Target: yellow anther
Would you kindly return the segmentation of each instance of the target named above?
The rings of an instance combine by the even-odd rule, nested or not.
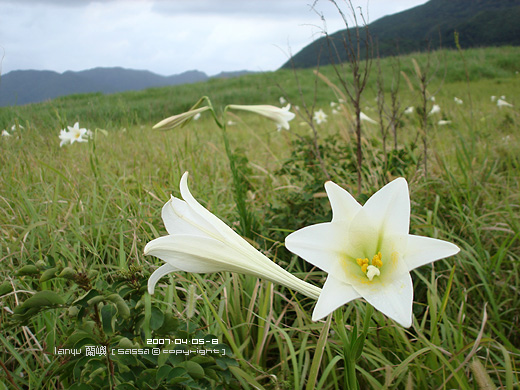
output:
[[[368,266],[368,263],[364,263],[361,267],[362,272],[366,274]]]
[[[356,259],[357,264],[361,267],[366,264],[367,266],[369,262],[368,259],[369,258],[363,258],[365,259],[359,258]]]
[[[381,252],[377,252],[379,253],[373,257],[372,261],[372,265],[379,268],[382,267],[383,263],[382,262],[382,257]]]

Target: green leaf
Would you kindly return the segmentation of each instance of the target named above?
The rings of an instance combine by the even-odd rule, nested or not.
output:
[[[0,296],[7,294],[13,291],[13,288],[11,283],[7,281],[0,285]]]
[[[16,276],[22,276],[29,275],[38,274],[39,272],[38,268],[34,265],[26,265],[17,271]]]
[[[193,378],[196,379],[200,379],[204,378],[205,374],[204,373],[204,369],[198,364],[194,362],[190,361],[185,361],[178,366],[183,367],[184,367],[189,375]]]
[[[36,293],[32,296],[23,302],[21,306],[23,308],[30,308],[61,305],[65,304],[65,300],[62,295],[60,295],[52,291],[48,290],[44,290]]]
[[[106,304],[108,305],[104,305],[101,309],[101,318],[104,332],[109,336],[113,335],[115,328],[115,315],[117,311],[115,307],[110,304]]]
[[[163,365],[157,370],[156,377],[157,382],[159,383],[169,376],[170,372],[172,371],[172,367],[167,365]]]
[[[56,273],[58,270],[59,269],[55,267],[46,270],[43,272],[40,278],[40,283],[42,283],[51,279],[55,278],[56,274]]]
[[[160,328],[162,325],[164,321],[164,315],[162,311],[156,307],[152,307],[151,310],[150,327],[152,330],[156,330]]]

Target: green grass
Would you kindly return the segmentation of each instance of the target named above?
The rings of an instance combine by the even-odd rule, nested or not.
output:
[[[162,279],[150,301],[143,293],[148,276],[162,261],[142,255],[145,243],[166,233],[159,212],[171,194],[179,196],[178,184],[183,171],[190,171],[190,190],[201,203],[231,226],[239,226],[232,179],[220,131],[208,114],[184,128],[167,132],[153,131],[150,126],[166,117],[186,110],[203,95],[209,96],[217,110],[225,104],[277,104],[281,85],[294,105],[303,106],[291,71],[282,71],[198,84],[110,95],[76,95],[38,104],[0,109],[0,127],[9,129],[16,122],[26,128],[0,140],[0,346],[0,388],[54,389],[69,388],[74,382],[123,388],[127,366],[147,379],[141,389],[168,374],[182,379],[168,388],[205,388],[199,372],[224,388],[309,389],[342,389],[345,382],[344,348],[341,336],[361,327],[367,304],[357,300],[336,312],[330,324],[310,321],[314,301],[283,288],[249,277],[227,273],[192,275],[181,273]],[[403,175],[409,180],[412,203],[411,233],[449,240],[462,248],[460,254],[414,271],[414,326],[406,330],[376,311],[372,316],[363,353],[356,366],[361,388],[388,389],[484,389],[486,375],[496,388],[515,389],[520,379],[519,357],[520,213],[519,72],[520,49],[507,47],[463,51],[471,81],[468,89],[461,56],[457,51],[433,52],[430,61],[441,64],[430,89],[443,111],[431,124],[428,179],[422,170],[420,146],[414,144],[420,122],[414,117],[404,117],[399,132],[399,160],[385,166],[377,126],[364,125],[365,176],[359,200],[364,201],[392,176]],[[264,118],[242,113],[228,117],[236,123],[227,129],[232,149],[237,152],[248,181],[247,206],[261,225],[255,233],[255,245],[289,271],[321,287],[325,276],[285,250],[282,239],[291,231],[309,224],[330,220],[330,208],[323,194],[324,175],[309,151],[305,138],[310,132],[298,117],[291,124],[291,132],[277,132],[274,124]],[[112,347],[127,341],[143,347],[146,336],[214,335],[233,352],[229,361],[194,359],[139,361],[116,359],[67,360],[53,351],[68,344],[81,330]],[[304,97],[309,104],[316,94],[316,106],[329,114],[327,125],[319,126],[320,143],[328,171],[335,182],[352,192],[357,186],[350,125],[343,116],[332,114],[329,103],[337,98],[323,81],[315,82],[311,69],[298,73]],[[12,312],[36,292],[46,290],[57,292],[67,304],[49,304],[18,322]],[[81,127],[105,129],[88,143],[59,147],[59,130],[79,120]],[[363,111],[376,120],[375,81],[371,79],[363,101]],[[423,67],[427,60],[425,54],[401,57],[402,70],[413,80],[412,57]],[[399,97],[403,107],[417,104],[416,94],[402,81]],[[489,96],[504,96],[515,107],[499,109]],[[132,314],[125,318],[122,303],[109,302],[109,294],[120,295]],[[387,86],[391,81],[390,58],[382,63]],[[83,294],[95,290],[101,298],[89,296],[89,303],[78,303]],[[73,269],[74,278],[58,277],[65,267]],[[21,268],[33,264],[36,272],[22,275]],[[334,81],[332,68],[322,68],[323,73]],[[437,126],[437,119],[451,120],[451,125]],[[455,95],[465,101],[461,106],[453,103]]]

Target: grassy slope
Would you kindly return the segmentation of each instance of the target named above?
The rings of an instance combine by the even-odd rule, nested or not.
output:
[[[8,129],[15,121],[26,128],[12,137],[0,139],[0,276],[14,285],[16,291],[0,298],[3,307],[13,308],[38,286],[26,277],[14,276],[19,267],[41,260],[98,272],[98,280],[108,280],[129,264],[139,264],[149,273],[161,262],[141,255],[147,241],[165,233],[159,211],[171,192],[178,196],[178,183],[182,172],[189,170],[192,192],[205,206],[232,225],[237,219],[231,188],[232,182],[220,134],[208,115],[184,128],[168,132],[151,131],[151,125],[164,117],[187,109],[202,95],[210,96],[215,106],[226,104],[276,104],[281,93],[275,84],[282,85],[293,104],[302,105],[291,72],[286,71],[177,87],[111,95],[78,95],[41,104],[0,109],[0,124]],[[475,376],[469,364],[477,355],[496,384],[505,386],[519,379],[518,287],[520,283],[519,200],[520,144],[518,140],[520,75],[516,74],[520,51],[516,48],[467,50],[464,54],[470,70],[469,96],[460,55],[455,52],[434,53],[432,63],[442,65],[430,88],[442,110],[441,116],[453,124],[431,127],[430,179],[422,180],[420,168],[410,167],[405,171],[411,185],[413,233],[448,239],[462,247],[461,254],[415,272],[417,328],[404,331],[379,314],[373,315],[372,332],[359,365],[363,384],[382,389],[386,379],[391,387],[402,388],[410,381],[416,388],[439,387],[453,373],[447,388],[477,388]],[[260,380],[266,388],[301,388],[306,379],[322,325],[309,322],[312,302],[267,295],[271,288],[254,280],[223,275],[195,277],[179,274],[175,281],[179,296],[172,304],[180,319],[186,319],[184,291],[194,283],[204,286],[224,285],[227,298],[211,297],[210,303],[198,300],[199,325],[225,339],[221,329],[212,321],[211,304],[220,313],[244,357],[254,364],[249,373]],[[249,158],[250,207],[263,223],[262,235],[270,235],[269,227],[286,229],[270,211],[273,206],[290,213],[284,201],[304,186],[306,178],[277,173],[294,147],[292,133],[277,132],[271,122],[251,115],[240,115],[228,129],[232,145]],[[26,383],[38,384],[46,367],[33,339],[19,329],[2,329],[4,347],[13,347],[19,355],[0,353],[0,358],[16,376],[23,372]],[[323,141],[325,150],[330,149],[329,167],[333,168],[340,157],[332,152],[334,145],[342,142],[338,134],[349,126],[330,113],[329,102],[336,97],[325,84],[317,82],[316,106],[329,112],[328,126],[320,127],[322,141],[332,134],[337,141]],[[64,341],[60,339],[70,323],[58,312],[44,314],[28,326],[44,349],[50,351]],[[330,335],[322,365],[322,388],[342,388],[342,364],[334,358],[341,350],[339,341]],[[58,130],[78,120],[83,127],[107,129],[108,137],[98,132],[95,142],[59,148]],[[384,175],[379,176],[377,128],[366,127],[366,162],[374,167],[363,185],[367,196],[383,184]],[[321,285],[321,273],[305,274],[306,267],[286,253],[280,242],[258,238],[258,243],[287,268]],[[315,80],[309,70],[299,75],[306,101],[312,101]],[[349,189],[355,189],[352,172],[337,168],[332,179]],[[418,130],[413,119],[405,121],[400,142],[409,145]],[[375,83],[371,82],[364,101],[365,113],[374,118]],[[343,314],[349,324],[364,312],[364,303],[348,305]],[[44,281],[41,288],[71,293],[65,280]],[[504,95],[516,107],[499,109],[490,100],[491,95]],[[402,70],[412,78],[411,57],[424,64],[426,56],[401,57]],[[415,96],[402,82],[401,105],[414,105]],[[270,326],[254,317],[270,306]],[[297,118],[290,126],[295,133],[307,134]],[[154,299],[160,304],[167,285],[162,282]],[[384,60],[385,74],[390,81],[389,60]],[[453,104],[454,95],[464,99],[464,105]],[[441,82],[444,65],[448,66],[445,81]],[[10,315],[4,309],[0,315],[4,321]],[[321,69],[332,79],[332,69]],[[0,381],[8,382],[2,371]],[[314,217],[326,220],[325,214]]]

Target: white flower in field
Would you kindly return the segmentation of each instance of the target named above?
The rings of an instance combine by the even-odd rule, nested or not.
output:
[[[282,95],[279,99],[279,100],[280,105],[284,105],[288,102],[286,100]]]
[[[320,110],[316,111],[315,112],[313,118],[313,119],[318,125],[322,123],[327,122],[327,116],[323,111],[321,108]]]
[[[269,105],[228,105],[227,108],[236,110],[240,110],[252,112],[263,116],[275,122],[279,127],[288,130],[290,129],[289,123],[296,115],[290,111],[291,105],[289,104],[282,108]]]
[[[335,109],[332,109],[332,114],[335,115],[339,114],[339,111]]]
[[[513,107],[513,105],[504,100],[500,98],[500,99],[497,100],[497,106],[501,108],[502,107]]]
[[[153,273],[148,282],[148,291],[153,294],[156,283],[163,276],[171,272],[180,271],[199,273],[226,271],[235,272],[256,276],[290,288],[312,298],[317,299],[321,291],[318,287],[305,282],[286,271],[258,251],[222,221],[197,202],[190,192],[187,185],[188,172],[182,176],[180,183],[180,189],[183,200],[173,197],[164,206],[162,210],[162,218],[169,235],[154,239],[145,246],[144,254],[156,256],[166,262]]]
[[[201,115],[200,111],[199,113],[198,113],[193,116],[193,120],[196,121],[200,119]]]
[[[491,102],[495,102],[497,98],[495,97],[497,96],[492,95],[490,99],[491,99]]]
[[[358,298],[363,298],[375,308],[405,327],[411,326],[412,320],[413,286],[410,271],[423,265],[459,253],[459,248],[455,245],[445,241],[409,234],[410,204],[408,185],[404,178],[398,178],[385,186],[377,192],[362,206],[346,191],[331,181],[324,185],[332,206],[332,221],[303,228],[289,235],[284,242],[290,251],[329,274],[312,315],[313,320],[321,319],[342,305]]]
[[[453,123],[449,120],[441,120],[436,123],[441,126],[450,124]]]
[[[4,137],[9,137],[12,135],[10,134],[4,129],[3,128],[1,135]]]
[[[461,98],[455,97],[454,96],[454,101],[455,103],[460,105],[463,104],[463,100],[459,99]]]
[[[375,124],[379,123],[372,119],[362,112],[360,112],[360,119],[361,121],[365,121],[374,124]]]
[[[412,106],[407,107],[404,111],[404,113],[408,115],[413,113],[414,111],[414,107]]]
[[[20,125],[15,124],[11,126],[11,131],[21,130],[25,128],[21,125]]]
[[[167,130],[172,129],[176,127],[184,125],[198,114],[199,114],[211,108],[208,106],[203,106],[186,112],[169,117],[159,122],[153,126],[153,129]]]
[[[437,101],[436,100],[434,96],[431,96],[429,100],[433,102]]]
[[[330,107],[333,108],[337,106],[339,104],[333,101],[330,102]]]
[[[62,129],[59,137],[61,141],[60,143],[60,147],[68,143],[72,144],[75,142],[88,142],[87,137],[91,136],[92,132],[88,133],[90,131],[85,128],[79,128],[79,122],[75,122],[74,126],[67,126],[68,130]]]
[[[428,115],[432,115],[440,112],[441,110],[440,106],[436,104],[434,104],[431,110]]]

